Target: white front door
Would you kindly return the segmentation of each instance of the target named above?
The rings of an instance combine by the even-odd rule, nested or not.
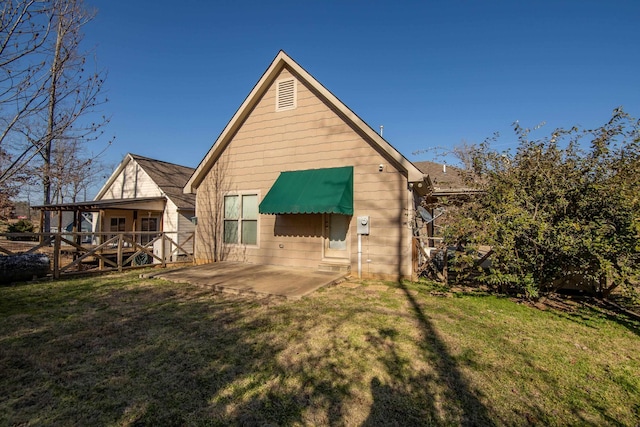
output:
[[[351,216],[335,214],[325,214],[325,227],[324,250],[324,256],[330,258],[349,258],[348,243],[348,239],[347,237]]]

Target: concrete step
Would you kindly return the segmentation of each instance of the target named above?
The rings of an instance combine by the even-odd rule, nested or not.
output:
[[[318,266],[318,270],[321,271],[336,272],[349,273],[351,270],[351,265],[347,262],[338,262],[322,261]]]

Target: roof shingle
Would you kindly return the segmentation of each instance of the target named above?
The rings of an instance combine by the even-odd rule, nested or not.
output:
[[[179,209],[195,209],[195,194],[183,194],[183,188],[195,170],[192,168],[141,156],[133,154],[129,154],[131,156]]]

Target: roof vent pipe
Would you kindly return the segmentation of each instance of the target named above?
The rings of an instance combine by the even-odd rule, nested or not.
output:
[[[382,125],[380,125],[380,134],[381,138],[383,136],[383,132],[384,126]]]
[[[443,173],[446,174],[446,163],[443,163]]]

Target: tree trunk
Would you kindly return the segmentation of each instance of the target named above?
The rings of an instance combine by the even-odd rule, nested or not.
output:
[[[52,148],[55,136],[56,122],[55,114],[57,101],[57,89],[59,73],[60,53],[63,40],[63,17],[61,13],[58,13],[57,31],[54,55],[51,67],[51,84],[49,90],[48,117],[47,124],[47,131],[45,145],[43,156],[43,204],[47,205],[51,203],[51,158]],[[45,213],[43,226],[44,228],[43,232],[50,232],[50,214],[47,210]]]

